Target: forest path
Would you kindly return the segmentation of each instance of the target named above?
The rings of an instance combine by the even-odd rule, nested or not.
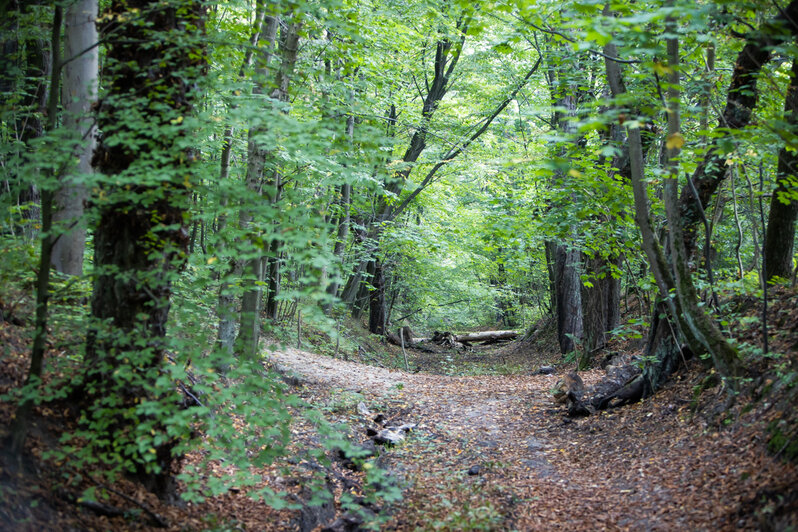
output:
[[[781,488],[797,479],[796,470],[771,458],[744,431],[701,433],[701,428],[687,421],[685,401],[667,390],[655,400],[579,420],[564,419],[564,409],[553,402],[550,391],[560,377],[556,375],[451,377],[408,373],[354,363],[293,349],[285,349],[269,354],[273,364],[301,376],[308,385],[349,390],[365,395],[370,408],[418,425],[408,441],[383,454],[383,462],[403,483],[406,495],[389,528],[407,530],[430,529],[587,530],[723,530],[748,525],[751,502],[761,497],[764,487]],[[587,385],[598,379],[600,371],[581,373]]]

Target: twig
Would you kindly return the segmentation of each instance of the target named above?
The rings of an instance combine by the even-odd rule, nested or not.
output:
[[[763,166],[760,161],[759,170],[760,187],[759,204],[759,208],[763,234],[762,239],[762,259],[761,272],[760,276],[763,293],[762,327],[763,343],[763,350],[765,355],[769,353],[768,340],[768,326],[767,322],[768,304],[768,289],[766,275],[766,259],[764,247],[767,240],[767,227],[765,223],[764,208],[762,198],[762,194],[764,186]]]

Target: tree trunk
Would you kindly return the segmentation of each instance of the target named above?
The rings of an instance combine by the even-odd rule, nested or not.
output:
[[[556,242],[553,246],[555,309],[556,315],[558,343],[563,354],[575,351],[583,338],[583,330],[581,264],[582,253],[571,244],[575,239],[572,234],[563,237],[566,243]],[[553,156],[563,160],[569,160],[571,149],[583,142],[584,137],[578,134],[573,125],[573,119],[577,116],[579,99],[584,95],[583,89],[579,87],[570,73],[566,73],[563,66],[552,61],[548,67],[548,80],[551,102],[555,110],[552,116],[552,126],[558,134],[564,136],[567,140],[557,143],[553,148]],[[557,170],[552,177],[552,187],[567,188],[569,176],[562,170]],[[576,229],[571,227],[569,233],[573,233]]]
[[[337,233],[333,253],[337,263],[343,266],[345,249],[351,222],[351,183],[344,183],[340,185],[338,205],[339,209]],[[332,298],[337,297],[340,284],[338,274],[328,286],[326,290],[328,295]],[[353,115],[348,115],[346,125],[346,135],[349,140],[350,144],[353,140],[355,119]],[[326,306],[325,312],[328,314],[332,311],[332,302]]]
[[[581,291],[582,287],[580,265],[581,252],[576,249],[569,249],[562,245],[557,245],[555,249],[555,264],[554,269],[558,343],[563,354],[576,350],[576,343],[581,341],[583,333],[583,324]]]
[[[275,300],[279,286],[279,261],[271,254],[279,251],[279,241],[274,235],[269,250],[265,250],[258,256],[249,258],[245,269],[254,281],[244,293],[240,318],[239,336],[237,340],[237,353],[241,356],[253,358],[257,355],[260,332],[260,314],[263,283],[265,279],[265,260],[269,257],[269,297],[267,311],[276,310]],[[258,197],[266,195],[271,204],[277,204],[281,200],[282,178],[278,170],[274,170],[268,183],[264,183],[264,173],[267,157],[271,156],[268,148],[259,144],[254,138],[265,131],[264,127],[250,130],[250,146],[248,152],[247,184],[249,189],[257,192]],[[292,22],[284,32],[280,43],[281,63],[274,80],[274,85],[270,93],[271,98],[280,102],[287,102],[289,82],[297,58],[299,24]],[[267,53],[262,56],[256,68],[256,93],[261,94],[265,93],[268,86],[266,82],[271,55]],[[263,38],[273,42],[278,25],[276,17],[266,16],[265,23],[268,29],[264,29]],[[263,248],[262,236],[257,232],[251,235],[254,249]],[[252,215],[242,209],[242,228],[252,223]]]
[[[373,262],[373,274],[371,282],[372,289],[369,294],[369,332],[381,335],[385,333],[387,314],[387,308],[385,294],[385,283],[383,267],[382,263],[377,258]]]
[[[620,321],[620,282],[611,275],[611,267],[620,265],[621,257],[615,257],[608,259],[599,256],[591,257],[584,253],[583,262],[585,270],[589,276],[588,281],[592,286],[582,285],[582,297],[583,333],[584,345],[580,366],[587,367],[594,352],[603,348],[608,341],[607,333],[617,327]]]
[[[161,388],[157,385],[173,280],[187,252],[188,235],[185,223],[189,196],[186,185],[190,158],[185,156],[182,139],[189,133],[183,117],[191,114],[197,79],[205,67],[201,38],[204,26],[204,7],[188,0],[177,7],[165,7],[153,0],[114,0],[107,16],[123,22],[121,28],[106,37],[110,84],[100,106],[99,127],[104,133],[94,154],[93,165],[105,176],[104,193],[97,197],[98,221],[94,234],[96,276],[91,304],[92,324],[87,336],[83,401],[89,407],[86,415],[94,427],[105,427],[106,433],[96,440],[114,442],[114,449],[104,453],[108,460],[132,462],[138,476],[162,497],[170,490],[170,466],[173,460],[172,449],[175,443],[161,424],[143,423],[146,416],[138,412],[139,403],[173,393],[171,387]],[[145,449],[134,443],[140,438],[152,438],[156,433],[162,435],[163,443],[151,445],[156,454],[144,456]],[[158,168],[158,182],[141,174],[149,167]],[[137,13],[150,13],[145,26]],[[142,425],[148,425],[147,435],[136,432]],[[135,122],[130,123],[130,112],[136,108]],[[143,48],[139,42],[157,43]],[[152,131],[163,131],[154,137]]]
[[[83,259],[86,236],[86,228],[83,218],[84,204],[87,198],[87,191],[83,181],[85,176],[91,173],[91,158],[96,144],[95,137],[94,118],[91,114],[91,107],[97,97],[98,75],[98,48],[89,49],[98,41],[95,21],[97,14],[97,0],[79,0],[67,9],[65,20],[64,53],[67,62],[63,68],[64,82],[62,100],[64,108],[63,125],[76,133],[76,155],[79,163],[73,174],[65,179],[55,195],[55,209],[53,213],[53,221],[60,233],[53,247],[51,261],[54,268],[59,272],[71,275],[81,275],[83,270]]]
[[[41,213],[42,217],[39,268],[37,276],[35,329],[28,373],[25,382],[26,386],[32,384],[38,386],[42,376],[46,345],[48,308],[51,270],[50,265],[53,246],[52,225],[53,191],[45,186],[42,191]],[[47,131],[55,130],[56,123],[60,72],[60,37],[63,14],[61,6],[55,6],[51,34],[51,48],[53,55],[53,65],[48,102],[48,112]],[[21,464],[22,453],[29,426],[33,402],[30,398],[23,398],[17,407],[10,429],[9,454],[16,459],[17,465]]]
[[[235,341],[235,352],[240,358],[253,359],[257,356],[260,333],[260,309],[264,277],[263,266],[263,256],[266,252],[262,251],[241,261],[240,271],[244,274],[247,282],[241,301],[238,335]],[[264,179],[264,171],[268,155],[268,148],[260,143],[257,139],[265,130],[265,126],[250,128],[248,133],[247,156],[246,186],[252,197],[260,201],[263,195]],[[263,19],[259,41],[266,42],[259,47],[260,53],[255,55],[255,84],[252,94],[261,95],[266,94],[269,88],[268,77],[279,20],[272,16],[268,16]],[[239,213],[239,227],[249,233],[247,237],[250,242],[250,250],[254,251],[262,248],[264,244],[253,212],[243,205]]]
[[[487,331],[471,333],[459,334],[455,336],[456,340],[460,342],[482,342],[500,340],[508,340],[516,338],[520,332],[513,330],[505,330],[503,331]]]
[[[217,365],[218,372],[225,373],[229,367],[229,359],[233,357],[236,332],[236,292],[230,279],[239,279],[243,271],[243,265],[241,261],[236,259],[230,259],[228,267],[228,271],[220,285],[217,303],[217,314],[219,321],[217,337],[217,343],[225,360],[220,360]],[[264,29],[265,10],[261,2],[257,2],[250,44],[238,72],[238,78],[243,80],[252,62],[254,51],[257,47]],[[232,153],[233,135],[233,126],[228,126],[225,130],[223,137],[223,143],[220,159],[220,172],[219,181],[223,184],[229,179],[230,163]],[[218,218],[217,233],[222,233],[227,226],[227,215],[223,211]],[[275,31],[271,31],[270,27],[265,30],[266,36],[270,43],[274,41],[276,29],[275,23]],[[217,242],[217,253],[222,252],[226,246],[223,235]],[[222,194],[221,207],[227,207],[229,200],[226,194]]]
[[[656,357],[653,362],[647,363],[644,369],[645,385],[648,393],[653,393],[678,365],[678,343],[670,339],[681,332],[679,324],[667,318],[661,319],[660,315],[667,309],[667,314],[672,318],[680,316],[677,300],[667,296],[674,285],[671,274],[652,224],[648,208],[649,204],[646,186],[643,180],[644,172],[644,150],[640,127],[634,127],[628,129],[629,172],[633,190],[636,222],[641,232],[643,250],[647,257],[660,294],[664,294],[663,303],[656,304],[646,352],[647,357]],[[611,59],[617,57],[617,50],[614,43],[608,43],[604,48],[607,77],[614,99],[626,93],[619,64]],[[605,10],[605,15],[610,15],[609,6]]]
[[[556,298],[555,262],[554,260],[555,252],[555,244],[551,241],[544,241],[544,249],[548,279],[549,295],[549,312],[552,314],[556,314],[556,309],[557,305]]]
[[[280,295],[281,281],[281,258],[279,250],[279,241],[273,240],[270,246],[268,261],[268,289],[265,310],[266,318],[275,323],[279,318],[278,313],[278,296]]]
[[[766,234],[764,254],[765,262],[765,280],[770,281],[775,277],[789,279],[792,273],[793,252],[798,210],[798,152],[793,148],[791,152],[786,146],[779,151],[777,174],[777,186],[772,196]],[[798,126],[798,60],[794,59],[792,66],[792,77],[788,84],[785,101],[784,121],[795,133]]]
[[[299,43],[299,31],[302,23],[293,22],[283,29],[280,43],[281,63],[276,75],[271,95],[271,99],[284,103],[289,103],[289,89],[291,77],[296,63]],[[274,230],[268,253],[268,289],[266,307],[267,318],[275,322],[278,318],[277,309],[277,301],[281,288],[281,241],[278,237],[278,231]],[[282,199],[282,193],[284,184],[282,176],[279,170],[274,170],[271,179],[266,185],[266,193],[271,204],[275,207]],[[277,221],[272,226],[277,229]]]
[[[750,32],[743,48],[737,57],[727,95],[726,106],[716,129],[717,134],[706,155],[694,172],[693,179],[702,207],[706,210],[708,205],[720,184],[727,175],[726,152],[722,149],[722,145],[734,130],[742,129],[749,124],[758,99],[757,81],[762,67],[771,60],[773,47],[779,44],[793,39],[798,33],[798,0],[792,0],[786,8],[780,10],[780,14],[772,20],[763,24],[760,30]],[[694,252],[701,215],[690,186],[683,186],[680,197],[680,209],[684,227],[685,247],[690,256]]]
[[[680,101],[681,95],[679,67],[680,63],[678,39],[671,37],[666,39],[670,71],[668,75],[668,135],[666,143],[666,168],[668,173],[665,179],[664,192],[665,207],[670,235],[669,241],[675,292],[682,309],[681,316],[694,337],[710,355],[716,368],[723,378],[732,378],[728,383],[731,389],[736,389],[737,383],[733,378],[739,376],[739,361],[736,349],[729,344],[704,309],[699,307],[699,300],[688,264],[689,257],[683,232],[683,223],[680,217],[680,203],[678,197],[678,178],[679,166],[677,160],[683,140],[680,130]],[[676,33],[675,22],[669,18],[665,27],[670,27],[671,33]],[[690,341],[690,347],[695,351],[699,351],[699,346]],[[662,297],[667,297],[668,293],[662,293]]]

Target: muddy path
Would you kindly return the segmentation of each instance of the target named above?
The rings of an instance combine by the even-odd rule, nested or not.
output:
[[[677,382],[654,399],[597,416],[571,421],[550,397],[558,375],[452,377],[407,373],[340,360],[287,348],[270,354],[271,361],[284,371],[294,373],[310,385],[355,392],[367,397],[370,405],[401,411],[404,421],[418,424],[409,440],[385,453],[384,461],[403,484],[405,499],[392,513],[391,529],[582,530],[729,530],[760,527],[763,508],[767,511],[768,493],[789,491],[798,479],[795,468],[769,456],[755,435],[743,424],[720,431],[712,430],[689,416],[689,386]],[[582,373],[587,385],[599,378],[599,371]],[[791,523],[794,513],[770,519],[775,523]]]

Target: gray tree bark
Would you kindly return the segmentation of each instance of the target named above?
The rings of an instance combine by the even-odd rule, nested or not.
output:
[[[267,311],[272,319],[276,319],[276,297],[278,293],[280,280],[279,239],[273,235],[269,248],[259,256],[248,259],[244,271],[248,273],[251,283],[242,298],[239,333],[236,342],[239,356],[252,357],[257,356],[260,333],[260,318],[263,292],[262,288],[266,274],[266,266],[268,261],[269,287]],[[265,131],[265,127],[250,130],[248,153],[247,186],[257,197],[266,196],[271,204],[275,205],[281,200],[282,178],[278,170],[272,170],[268,182],[264,182],[264,172],[267,160],[271,155],[270,147],[263,146],[255,137]],[[281,62],[274,79],[270,97],[276,102],[287,103],[289,98],[288,90],[297,57],[300,23],[292,22],[284,30],[279,47]],[[259,93],[264,93],[267,88],[269,57],[265,57],[256,69],[257,82],[256,89]],[[239,221],[242,227],[247,227],[253,222],[253,215],[243,208]],[[274,17],[266,17],[271,42],[276,34],[277,21]],[[254,250],[263,245],[261,235],[257,231],[251,235]]]
[[[582,302],[582,252],[567,242],[550,242],[553,260],[554,296],[558,343],[563,354],[575,351],[583,338],[584,326]],[[561,67],[549,64],[547,75],[552,104],[556,107],[552,117],[552,125],[558,132],[571,139],[569,142],[578,143],[571,119],[577,115],[577,105],[580,91],[570,74],[563,71]],[[567,177],[564,171],[557,171],[552,179],[552,186],[564,188]],[[555,148],[557,157],[568,158],[568,145],[560,143]]]
[[[242,261],[241,270],[246,277],[247,287],[242,296],[238,332],[235,342],[235,353],[242,358],[256,358],[258,351],[260,332],[260,316],[262,297],[262,287],[264,279],[265,251]],[[270,147],[264,146],[257,137],[265,132],[266,126],[258,126],[250,129],[248,133],[247,156],[247,167],[245,181],[248,190],[253,198],[262,198],[264,190],[264,171]],[[257,95],[267,94],[269,87],[269,70],[279,23],[277,17],[267,16],[264,20],[261,33],[259,54],[255,55],[255,68],[254,72],[255,82],[253,93]],[[257,224],[253,224],[255,218],[252,211],[243,205],[239,212],[239,229],[249,232],[246,237],[251,243],[250,250],[256,250],[264,245]]]
[[[234,346],[236,335],[237,320],[236,315],[236,303],[237,299],[234,286],[229,282],[229,278],[238,279],[243,272],[243,264],[238,260],[229,260],[227,277],[221,282],[217,304],[217,315],[219,319],[219,324],[217,334],[217,343],[228,360],[234,353]],[[270,26],[264,26],[265,9],[261,2],[258,2],[254,19],[253,30],[250,40],[250,46],[246,52],[238,73],[238,78],[243,80],[251,64],[253,56],[261,38],[261,33],[265,33],[268,41],[272,43],[275,37],[276,28],[272,31]],[[220,160],[220,174],[219,179],[222,184],[229,179],[234,129],[229,125],[225,130],[223,138],[223,145]],[[218,219],[217,232],[222,234],[227,224],[227,214],[221,214]],[[223,373],[228,369],[228,362],[220,362],[217,369]],[[224,194],[221,199],[221,206],[226,207],[230,200]],[[221,239],[217,244],[218,251],[222,251],[226,245]],[[262,53],[272,54],[268,49]]]
[[[65,14],[64,53],[65,59],[62,101],[64,109],[63,122],[65,127],[75,132],[76,142],[77,167],[65,177],[55,195],[53,222],[59,235],[52,249],[51,264],[59,272],[71,275],[82,275],[86,235],[86,226],[83,219],[84,205],[87,198],[87,191],[83,181],[85,176],[92,172],[91,159],[96,145],[94,119],[91,108],[97,98],[98,78],[98,50],[95,46],[97,42],[97,32],[95,24],[98,9],[97,0],[79,0],[68,8]]]

